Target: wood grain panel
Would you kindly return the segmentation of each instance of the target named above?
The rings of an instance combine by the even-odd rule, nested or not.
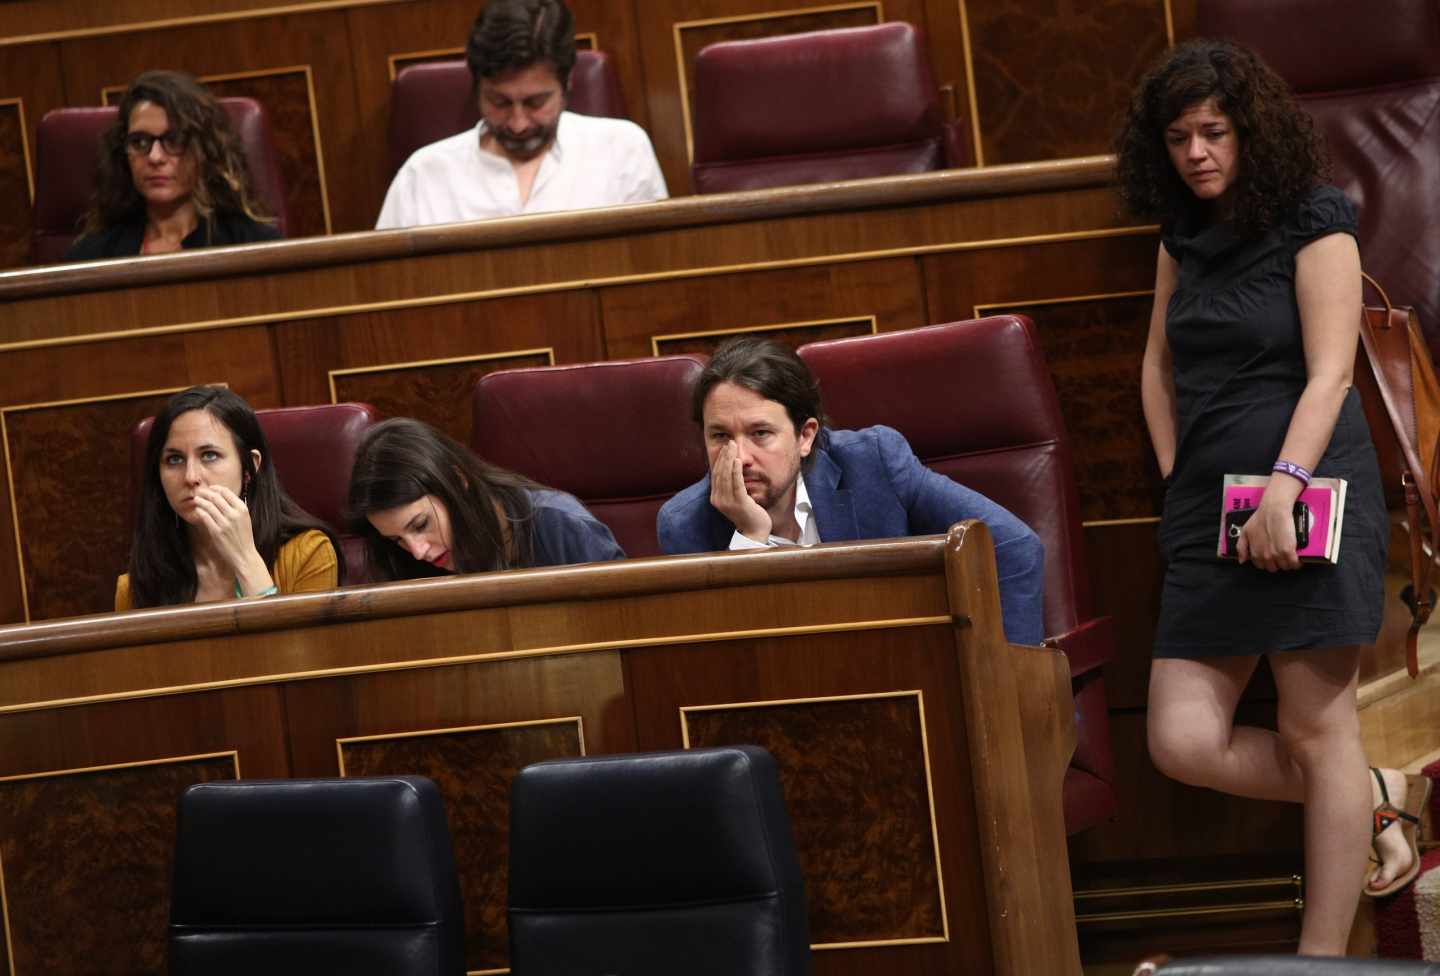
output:
[[[472,443],[471,399],[474,387],[480,377],[498,370],[553,365],[553,356],[548,351],[491,355],[428,364],[400,365],[388,368],[372,368],[362,371],[332,373],[332,402],[365,402],[375,406],[384,417],[410,417],[425,421],[465,444]]]
[[[1168,44],[1163,0],[1099,0],[1083,4],[1037,4],[1023,0],[960,0],[967,15],[983,165],[1087,155],[1107,151],[1113,137],[1116,119],[1145,68]]]
[[[901,693],[894,696],[764,705],[738,703],[727,707],[687,710],[683,717],[689,748],[750,744],[766,748],[777,760],[788,805],[797,812],[791,819],[807,888],[811,941],[818,944],[889,940],[944,938],[946,932],[929,792],[929,766],[924,740],[921,696]]]
[[[975,315],[1022,314],[1036,322],[1039,339],[1054,382],[1069,436],[1084,448],[1073,453],[1082,520],[1090,521],[1158,517],[1163,501],[1164,487],[1141,410],[1138,381],[1154,294],[1147,293],[1094,296],[1032,304],[977,306]]]
[[[462,866],[461,890],[465,913],[465,959],[468,970],[491,970],[507,966],[508,816],[511,781],[522,767],[538,761],[584,755],[583,735],[579,718],[532,724],[486,727],[390,737],[383,736],[338,742],[343,776],[420,775],[434,780],[444,801],[457,863]]]
[[[724,646],[688,645],[630,651],[627,675],[636,706],[637,745],[641,750],[675,748],[682,744],[680,708],[920,690],[926,701],[961,701],[952,632],[947,627],[868,631],[845,655],[826,654],[822,637],[739,639]],[[985,896],[972,869],[979,861],[966,730],[957,708],[926,708],[924,713],[950,941],[907,945],[902,950],[913,972],[988,972],[991,966],[990,934],[983,921]],[[854,857],[829,863],[836,837],[822,826],[838,814],[834,804],[874,812],[876,827],[894,828],[886,817],[904,818],[880,791],[858,785],[862,777],[832,766],[823,775],[853,786],[830,792],[811,765],[827,755],[844,755],[867,764],[891,761],[914,770],[913,764],[896,751],[895,726],[873,745],[884,755],[859,758],[833,729],[812,728],[813,737],[801,730],[822,712],[796,713],[788,705],[779,720],[751,719],[777,755],[802,865],[821,865],[854,877],[887,874],[888,847],[880,837],[897,838],[880,830],[863,838]],[[805,868],[805,879],[811,910],[812,940],[841,937],[888,918],[887,924],[915,926],[921,888],[910,880],[900,889],[908,893],[889,904],[831,890],[831,879]],[[816,974],[876,972],[867,949],[816,953]],[[664,655],[680,652],[686,657],[684,672],[666,669]],[[890,719],[867,717],[885,727]],[[854,812],[860,823],[871,813]],[[895,774],[874,771],[881,780]]]
[[[185,787],[201,782],[239,777],[234,754],[88,771],[66,772],[0,780],[0,874],[3,878],[11,972],[159,972],[164,970],[177,802]]]
[[[10,267],[24,263],[28,256],[30,235],[32,227],[33,167],[23,99],[0,99],[0,267]]]
[[[652,337],[652,348],[656,356],[688,354],[710,355],[718,345],[739,335],[770,339],[796,349],[807,343],[872,334],[877,331],[875,318],[871,316],[815,322],[782,323],[766,326]]]
[[[204,78],[233,79],[215,84],[222,93],[254,93],[268,103],[287,181],[299,184],[302,204],[293,216],[298,222],[293,236],[324,232],[323,209],[315,209],[317,186],[328,191],[331,222],[335,231],[373,227],[374,215],[362,181],[353,180],[348,157],[369,139],[377,142],[376,152],[383,153],[383,134],[357,116],[353,70],[346,44],[345,11],[335,10],[195,24],[126,34],[80,38],[64,41],[66,90],[83,104],[98,98],[103,89],[126,85],[139,73],[160,64]],[[316,142],[311,123],[318,123],[319,139],[311,160],[309,145]],[[292,69],[309,68],[312,84],[307,88],[304,77]],[[330,157],[323,170],[316,164],[322,157]],[[313,87],[314,109],[309,106]]]
[[[851,322],[874,315],[880,332],[925,325],[919,269],[912,259],[895,259],[829,268],[811,268],[610,287],[599,292],[607,353],[612,359],[653,355],[655,337],[755,328],[780,323],[828,321]],[[799,331],[788,337],[778,328],[773,337],[788,342],[799,338]],[[692,347],[678,343],[665,343],[664,353]],[[693,348],[704,351],[714,344],[705,340]],[[835,334],[856,334],[843,325]]]
[[[132,426],[163,408],[168,393],[30,409],[7,410],[0,414],[0,425],[14,497],[11,516],[18,528],[28,621],[103,612],[114,608],[115,577],[124,570],[130,552],[126,505],[118,502],[128,497],[128,475],[124,463],[96,464],[94,459],[123,457]]]
[[[130,32],[152,28],[164,22],[182,19],[227,21],[239,17],[261,16],[268,10],[296,11],[359,6],[370,4],[412,4],[414,0],[160,0],[108,0],[103,4],[80,0],[8,0],[0,10],[0,38],[24,38],[30,35],[69,32],[84,33],[110,31]]]

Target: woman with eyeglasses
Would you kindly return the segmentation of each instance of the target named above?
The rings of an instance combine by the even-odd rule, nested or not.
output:
[[[116,124],[103,136],[94,197],[82,231],[65,256],[70,261],[165,253],[191,248],[239,244],[277,239],[281,235],[256,199],[246,158],[225,110],[209,92],[188,75],[167,71],[145,72],[132,83],[121,100]]]

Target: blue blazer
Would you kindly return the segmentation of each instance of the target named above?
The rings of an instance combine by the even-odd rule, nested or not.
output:
[[[945,533],[956,522],[975,518],[986,523],[994,540],[1005,634],[1011,643],[1039,644],[1043,634],[1043,544],[1029,527],[997,503],[923,466],[900,433],[882,425],[856,431],[828,430],[828,444],[815,452],[814,461],[803,476],[822,543]],[[709,475],[670,499],[657,514],[657,530],[661,550],[668,555],[728,550],[735,526],[709,503]]]
[[[534,557],[530,567],[544,567],[619,559],[625,558],[625,554],[606,525],[598,520],[573,496],[563,492],[545,489],[529,491],[533,512],[531,527]]]

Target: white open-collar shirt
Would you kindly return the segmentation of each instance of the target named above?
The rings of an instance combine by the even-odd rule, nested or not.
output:
[[[756,541],[737,531],[733,533],[729,546],[730,550],[753,549],[781,546],[797,546],[808,547],[819,543],[818,526],[813,516],[813,511],[804,480],[803,475],[797,476],[794,514],[797,525],[801,528],[798,542],[777,535],[772,532],[765,543]]]

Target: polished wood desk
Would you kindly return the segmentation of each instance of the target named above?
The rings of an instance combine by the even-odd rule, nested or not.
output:
[[[1067,667],[1059,652],[1004,643],[989,533],[980,523],[964,523],[942,537],[790,550],[659,559],[354,588],[331,593],[157,610],[0,629],[0,858],[10,967],[18,973],[83,971],[101,957],[121,972],[162,968],[175,801],[186,784],[214,778],[420,773],[436,779],[446,799],[466,903],[469,969],[504,971],[508,784],[520,766],[547,757],[741,743],[760,743],[777,755],[805,872],[816,973],[1080,974],[1059,791],[1074,739]]]

